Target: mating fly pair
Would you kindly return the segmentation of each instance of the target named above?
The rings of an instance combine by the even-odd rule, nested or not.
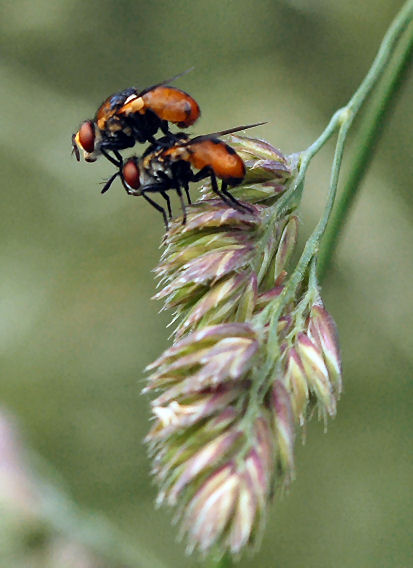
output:
[[[102,193],[106,192],[118,175],[128,195],[141,195],[162,214],[167,227],[166,210],[149,197],[147,193],[159,193],[166,202],[169,219],[173,215],[167,190],[175,190],[180,198],[183,214],[183,224],[186,220],[185,206],[182,193],[183,188],[190,205],[189,183],[210,178],[212,190],[228,204],[236,208],[249,209],[231,196],[227,187],[239,185],[245,177],[245,166],[242,160],[230,146],[217,137],[264,123],[238,127],[217,133],[191,138],[181,132],[174,134],[169,131],[169,121],[181,128],[191,126],[200,116],[199,106],[189,94],[168,85],[164,82],[139,92],[136,88],[130,88],[108,97],[99,108],[93,120],[85,120],[72,138],[73,152],[79,162],[82,149],[85,161],[94,162],[102,153],[118,170],[105,184]],[[124,161],[119,151],[133,146],[137,142],[151,144],[140,158],[134,156]],[[160,129],[164,135],[156,141],[154,137]],[[223,180],[219,189],[217,178]],[[198,170],[195,174],[192,167]]]

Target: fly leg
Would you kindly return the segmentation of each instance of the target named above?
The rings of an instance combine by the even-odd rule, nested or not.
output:
[[[101,148],[101,152],[103,156],[107,159],[114,165],[118,168],[121,168],[123,164],[123,160],[121,154],[115,149],[111,151],[115,154],[115,158],[114,158],[103,148]]]
[[[190,181],[197,182],[205,179],[209,177],[211,178],[211,186],[213,191],[225,202],[229,205],[228,201],[226,199],[220,192],[217,185],[215,175],[209,167],[204,167],[199,171],[195,174],[193,173],[191,177]],[[214,176],[215,184],[211,177]]]
[[[101,194],[104,194],[110,187],[117,176],[121,175],[119,169],[119,171],[112,175],[106,182],[102,190],[101,189]]]
[[[223,179],[221,184],[221,188],[219,188],[215,172],[209,167],[205,167],[192,177],[190,181],[199,181],[208,177],[210,178],[212,191],[217,195],[228,205],[238,210],[242,209],[244,210],[251,211],[250,207],[241,203],[235,198],[231,194],[227,189],[228,185]]]
[[[210,167],[206,167],[202,169],[197,173],[192,176],[192,181],[199,181],[208,177],[210,178],[212,191],[222,199],[228,206],[234,207],[234,206],[231,200],[235,198],[230,199],[223,193],[219,189],[215,173],[213,171]]]
[[[186,181],[183,185],[187,199],[188,204],[190,205],[192,204],[190,195],[189,190],[189,186],[187,182]]]
[[[251,212],[254,210],[249,205],[242,203],[232,196],[228,189],[227,190],[228,185],[223,179],[222,181],[220,190],[221,194],[226,196],[231,203],[234,208],[238,209],[242,209],[249,212]]]
[[[145,200],[149,202],[154,208],[162,214],[166,230],[168,229],[168,220],[166,214],[165,209],[149,197],[146,195],[144,191],[142,191],[141,195],[143,196]]]
[[[182,225],[185,225],[187,220],[186,210],[186,206],[184,201],[181,189],[179,185],[178,184],[175,188],[179,197],[183,214],[183,218]]]
[[[161,191],[160,193],[165,200],[167,204],[168,214],[170,220],[172,217],[172,212],[171,208],[170,199],[169,197],[165,191]]]

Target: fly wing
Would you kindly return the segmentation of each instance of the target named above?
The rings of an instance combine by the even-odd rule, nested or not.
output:
[[[195,67],[193,66],[182,72],[170,78],[160,82],[156,84],[146,88],[138,93],[137,96],[141,96],[150,91],[160,86],[164,86],[169,84],[173,82],[179,78],[189,73],[194,70]]]
[[[205,135],[198,136],[192,139],[187,142],[182,144],[187,146],[196,143],[206,140],[217,138],[226,135],[244,130],[250,129],[268,123],[266,122],[260,122],[255,124],[245,125],[239,126],[225,130],[207,134]]]

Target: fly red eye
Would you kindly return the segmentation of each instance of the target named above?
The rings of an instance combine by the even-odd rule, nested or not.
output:
[[[91,153],[94,151],[95,141],[95,135],[94,126],[91,121],[84,121],[80,127],[79,132],[79,141],[82,147],[86,152]]]
[[[139,168],[135,159],[132,158],[124,164],[122,172],[123,178],[127,185],[134,189],[139,189],[140,185],[140,175]]]

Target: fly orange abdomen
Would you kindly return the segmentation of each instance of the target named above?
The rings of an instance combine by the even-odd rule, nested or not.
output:
[[[200,170],[206,167],[210,167],[218,178],[226,181],[231,184],[240,183],[245,176],[245,166],[243,161],[233,149],[225,143],[216,139],[211,139],[193,143],[189,147],[190,153],[189,160],[194,167]]]
[[[192,125],[200,116],[200,108],[196,101],[189,95],[183,91],[172,87],[160,85],[144,93],[141,98],[144,102],[144,108],[150,110],[154,113],[161,119],[176,124],[180,127],[187,127]]]

